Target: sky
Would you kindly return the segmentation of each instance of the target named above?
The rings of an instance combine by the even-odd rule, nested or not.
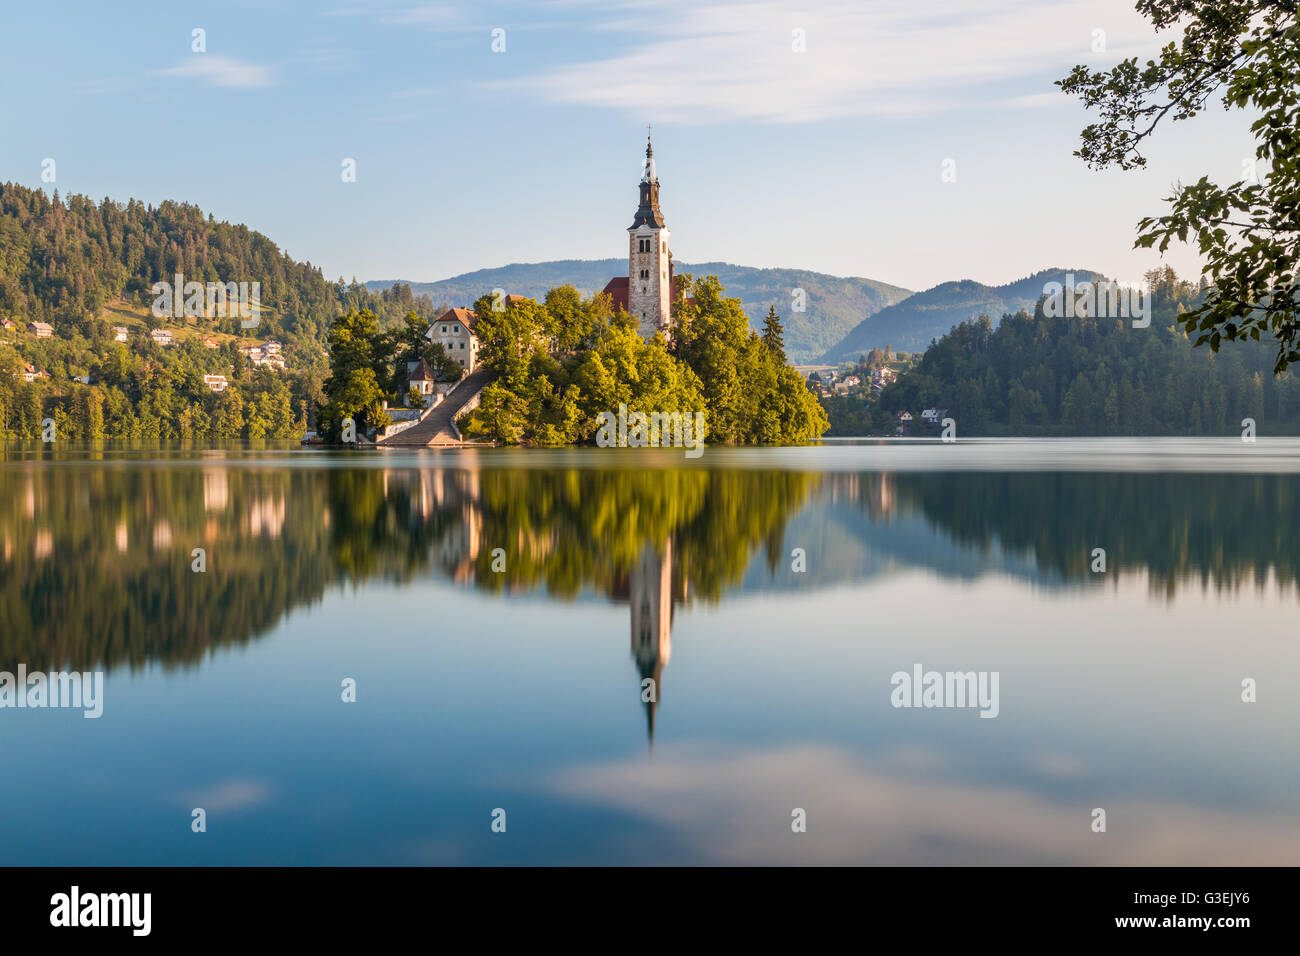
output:
[[[1159,213],[1176,181],[1236,181],[1254,152],[1247,116],[1220,108],[1157,133],[1142,171],[1093,171],[1072,155],[1089,115],[1052,84],[1078,62],[1102,69],[1128,56],[1150,56],[1173,36],[1157,34],[1127,0],[873,0],[813,3],[688,0],[560,0],[522,4],[263,0],[151,3],[119,1],[3,5],[0,16],[0,180],[101,198],[190,201],[221,220],[247,224],[332,278],[435,280],[508,263],[625,256],[649,124],[674,258],[685,263],[715,261],[862,276],[917,290],[963,277],[1000,285],[1052,266],[1094,269],[1131,282],[1163,260],[1132,245],[1138,219]],[[1173,246],[1163,259],[1182,275],[1200,274],[1194,248]],[[346,161],[355,162],[355,181],[343,181]],[[53,158],[54,183],[41,180]]]

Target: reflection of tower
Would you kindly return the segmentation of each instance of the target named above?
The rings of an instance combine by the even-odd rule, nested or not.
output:
[[[672,591],[672,547],[670,539],[660,551],[646,544],[629,576],[629,590],[631,617],[631,649],[641,678],[644,698],[645,679],[653,679],[653,700],[646,702],[649,742],[653,748],[654,726],[658,700],[662,687],[661,678],[663,669],[671,657]]]

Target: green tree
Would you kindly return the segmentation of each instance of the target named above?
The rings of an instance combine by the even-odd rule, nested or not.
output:
[[[1113,166],[1126,170],[1146,165],[1141,146],[1162,122],[1192,119],[1217,97],[1225,108],[1245,109],[1257,117],[1250,128],[1256,140],[1256,164],[1242,180],[1222,188],[1205,177],[1175,190],[1167,215],[1141,219],[1135,246],[1165,250],[1174,239],[1185,243],[1191,235],[1205,260],[1210,287],[1200,303],[1179,317],[1180,325],[1217,353],[1222,340],[1274,338],[1277,344],[1275,374],[1300,359],[1300,137],[1300,31],[1295,0],[1138,0],[1137,9],[1159,29],[1182,28],[1179,40],[1163,47],[1158,58],[1141,66],[1131,57],[1107,71],[1093,71],[1081,64],[1057,84],[1100,113],[1100,121],[1084,128],[1078,155],[1096,170]]]
[[[764,322],[763,342],[767,347],[780,362],[785,363],[786,359],[783,335],[783,328],[780,318],[775,311],[775,307],[770,305],[768,314]]]
[[[390,423],[380,406],[386,394],[380,385],[380,372],[388,363],[389,352],[381,339],[374,314],[364,309],[339,316],[331,326],[329,344],[331,374],[324,384],[325,402],[320,411],[320,430],[329,440],[338,441],[343,437],[344,421],[350,418],[355,425],[357,436]]]

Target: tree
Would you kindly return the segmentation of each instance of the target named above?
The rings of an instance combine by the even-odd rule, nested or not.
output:
[[[1256,161],[1241,180],[1223,188],[1203,176],[1194,185],[1176,187],[1167,215],[1141,219],[1135,247],[1165,250],[1174,239],[1185,243],[1191,234],[1205,260],[1210,287],[1201,302],[1178,318],[1180,325],[1217,353],[1222,340],[1273,338],[1277,341],[1275,375],[1300,358],[1300,131],[1300,27],[1295,0],[1138,0],[1137,9],[1159,29],[1183,26],[1181,41],[1163,46],[1158,59],[1141,66],[1131,57],[1108,71],[1094,72],[1081,64],[1057,84],[1067,93],[1080,96],[1085,106],[1100,112],[1100,121],[1084,128],[1076,154],[1095,170],[1115,166],[1125,170],[1145,166],[1141,145],[1164,120],[1181,121],[1199,114],[1217,96],[1225,108],[1247,109],[1259,116],[1250,127],[1256,138]]]
[[[339,317],[331,326],[329,342],[331,374],[324,384],[326,400],[320,415],[320,427],[323,434],[336,441],[342,438],[344,419],[352,418],[358,435],[389,423],[380,406],[385,394],[380,386],[376,363],[382,368],[386,363],[386,350],[381,344],[375,315],[364,308]]]
[[[783,328],[780,318],[776,313],[774,306],[770,306],[768,314],[764,322],[763,342],[772,353],[780,362],[785,363],[786,359],[783,338]]]

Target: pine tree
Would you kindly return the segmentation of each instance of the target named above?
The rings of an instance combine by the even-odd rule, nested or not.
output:
[[[769,306],[769,312],[764,323],[763,341],[768,348],[783,364],[786,360],[783,336],[783,327],[779,317],[776,313],[774,306]]]

